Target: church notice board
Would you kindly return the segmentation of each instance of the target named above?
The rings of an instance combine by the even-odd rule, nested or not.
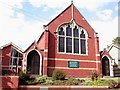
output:
[[[77,61],[68,61],[68,67],[71,68],[79,68],[79,62]]]

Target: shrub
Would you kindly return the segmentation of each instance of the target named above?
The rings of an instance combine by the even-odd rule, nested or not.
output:
[[[67,80],[66,85],[78,85],[79,83],[78,79],[74,78],[75,77],[71,77]]]
[[[30,80],[30,75],[26,73],[23,73],[22,71],[18,73],[19,79],[19,84],[23,84],[21,85],[26,84],[27,84],[27,80]]]
[[[53,70],[52,78],[55,80],[64,80],[66,76],[66,75],[63,71],[55,70],[54,72]]]
[[[55,83],[51,80],[46,80],[46,85],[53,85]]]
[[[99,76],[97,71],[95,70],[92,71],[91,79],[94,81],[94,80],[98,80],[98,78]]]
[[[81,82],[79,83],[84,83],[86,81],[83,79],[79,80],[81,79],[77,79]]]
[[[120,82],[111,81],[113,82],[110,83],[110,87],[108,88],[120,88]]]
[[[79,84],[82,85],[86,84],[85,83],[85,80],[83,79],[77,79]]]
[[[47,76],[45,75],[43,76],[37,77],[35,78],[35,82],[41,83],[45,83],[47,79]]]
[[[30,74],[24,73],[22,71],[18,73],[19,78],[22,79],[26,80],[30,79]]]
[[[54,83],[54,85],[65,85],[66,84],[66,80],[55,80]]]

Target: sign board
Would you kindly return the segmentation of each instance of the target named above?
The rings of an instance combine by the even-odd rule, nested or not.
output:
[[[71,68],[79,68],[79,62],[77,61],[68,61],[68,67]]]

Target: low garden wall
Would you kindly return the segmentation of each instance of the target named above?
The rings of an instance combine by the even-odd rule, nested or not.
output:
[[[3,90],[6,89],[12,89],[10,88],[14,89],[12,88],[17,89],[18,89],[19,76],[0,76],[0,78],[2,82],[1,81],[2,85],[1,83],[1,87]]]
[[[31,86],[19,86],[19,90],[108,90],[108,87],[106,86],[41,86],[33,85],[35,86],[29,85]]]

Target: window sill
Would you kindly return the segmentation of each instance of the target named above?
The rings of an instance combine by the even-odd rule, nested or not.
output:
[[[63,54],[70,55],[74,55],[79,56],[77,55],[82,56],[88,56],[88,54],[80,54],[74,53],[70,53],[58,52],[58,54]]]

